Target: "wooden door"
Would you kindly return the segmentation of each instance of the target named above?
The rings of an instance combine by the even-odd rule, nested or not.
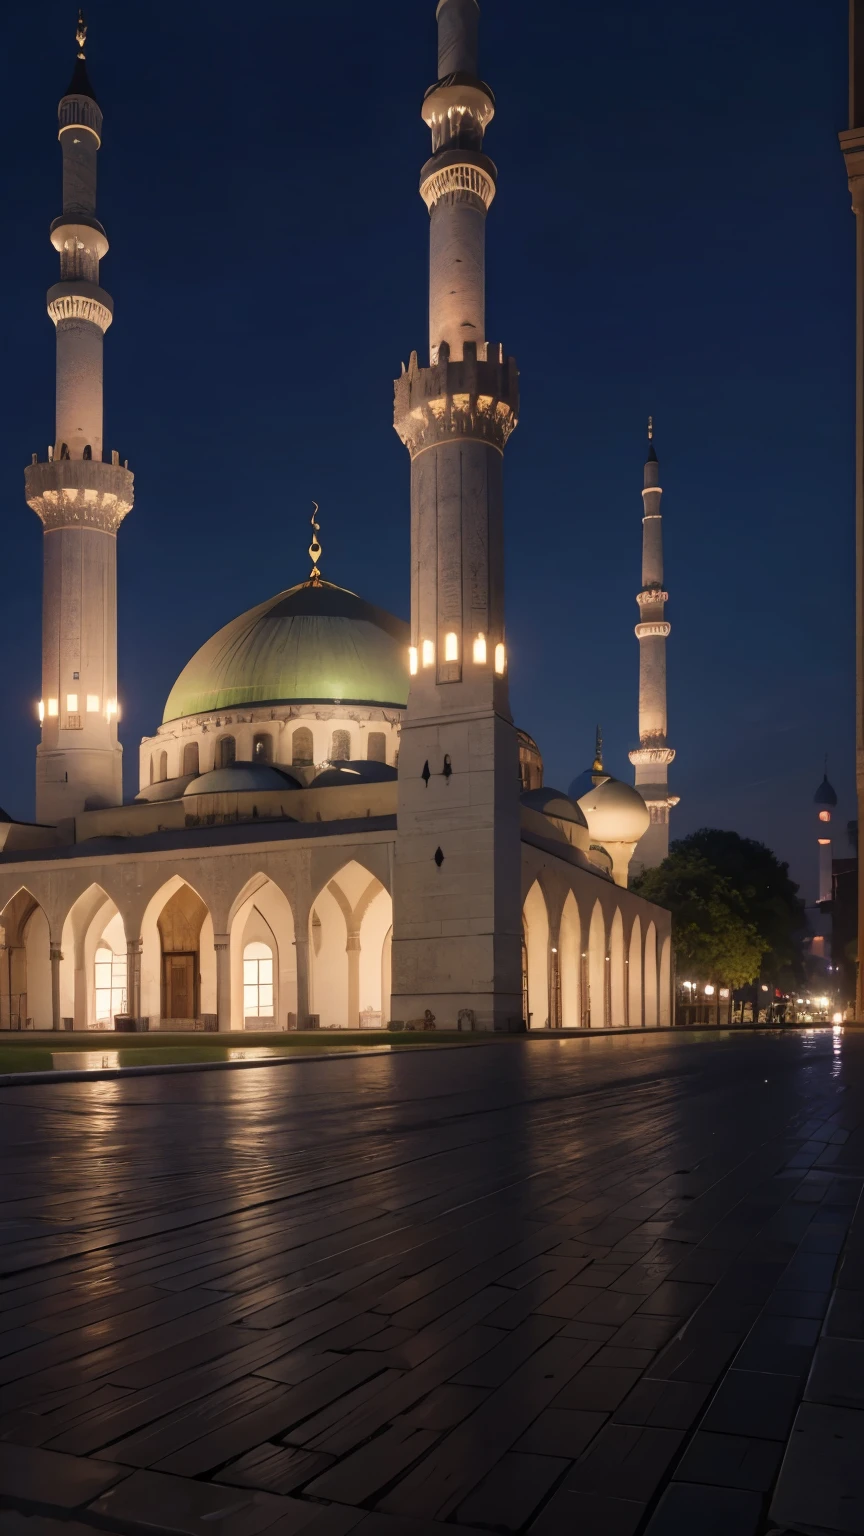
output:
[[[163,1018],[192,1021],[197,1015],[197,964],[198,958],[196,953],[168,953],[163,956]]]

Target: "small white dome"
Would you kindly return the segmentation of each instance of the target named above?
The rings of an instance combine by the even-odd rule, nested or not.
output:
[[[592,840],[604,844],[609,842],[636,843],[649,828],[650,814],[644,800],[634,787],[608,776],[580,797],[578,804],[585,814]]]

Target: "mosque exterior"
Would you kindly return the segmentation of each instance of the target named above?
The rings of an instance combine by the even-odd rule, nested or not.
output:
[[[44,463],[35,456],[26,473],[26,496],[44,531],[42,734],[36,765],[36,824],[0,821],[0,1026],[44,1029],[126,1027],[220,1029],[418,1025],[481,1030],[669,1025],[672,1018],[671,918],[627,889],[628,871],[663,857],[668,831],[665,644],[659,478],[652,443],[646,468],[645,557],[640,605],[640,735],[635,788],[604,774],[601,755],[569,794],[543,785],[542,758],[534,739],[515,727],[510,710],[503,574],[503,458],[520,413],[518,368],[485,324],[485,226],[498,175],[483,146],[495,99],[477,71],[477,0],[439,0],[438,77],[421,106],[433,143],[419,186],[430,215],[429,363],[412,354],[395,385],[395,427],[411,458],[411,625],[322,578],[315,520],[309,578],[239,616],[203,644],[178,675],[156,732],[140,744],[140,792],[124,806],[118,722],[116,559],[118,529],[133,505],[133,472],[102,441],[103,340],[114,311],[99,274],[109,243],[96,213],[96,174],[103,119],[88,78],[82,25],[73,79],[59,106],[64,209],[50,228],[61,276],[47,297],[57,339],[56,437]]]

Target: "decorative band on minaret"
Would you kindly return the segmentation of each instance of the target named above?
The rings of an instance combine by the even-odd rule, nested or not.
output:
[[[60,258],[60,281],[47,292],[47,308],[56,329],[56,433],[45,463],[35,455],[25,474],[26,500],[42,521],[44,532],[42,697],[39,708],[43,737],[37,749],[36,819],[53,825],[86,807],[122,804],[122,750],[118,742],[116,532],[133,503],[133,476],[115,451],[106,460],[103,450],[103,338],[113,318],[113,300],[99,285],[99,263],[109,249],[105,231],[96,217],[97,154],[101,145],[102,115],[89,81],[84,50],[87,29],[79,12],[77,58],[70,86],[58,106],[59,136],[63,160],[63,213],[51,224],[50,239]]]
[[[640,649],[639,728],[640,747],[628,755],[636,770],[635,783],[650,812],[651,824],[637,846],[631,866],[633,874],[661,863],[669,852],[669,812],[679,801],[668,792],[668,769],[676,754],[667,742],[666,642],[672,628],[664,616],[669,594],[664,590],[663,552],[660,475],[654,440],[653,418],[649,418],[649,448],[644,470],[642,587],[637,596],[641,621],[634,627]]]
[[[483,151],[484,133],[496,110],[491,88],[478,77],[476,0],[440,0],[438,6],[438,79],[425,95],[421,116],[431,131],[433,155],[421,172],[420,191],[430,215],[429,363],[421,367],[415,352],[395,385],[395,428],[411,455],[411,631],[409,700],[401,734],[394,904],[392,1007],[395,1019],[435,1014],[439,1025],[455,1026],[461,1014],[477,1028],[517,1028],[522,1020],[518,743],[510,715],[504,611],[502,454],[518,418],[518,374],[515,362],[485,336],[485,225],[496,187],[497,169]]]

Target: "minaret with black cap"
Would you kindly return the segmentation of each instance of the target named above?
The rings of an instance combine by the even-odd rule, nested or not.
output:
[[[409,699],[401,730],[394,891],[392,1015],[403,1022],[433,1014],[439,1027],[515,1030],[521,1026],[521,860],[518,743],[510,712],[504,609],[503,542],[503,453],[518,416],[518,376],[515,361],[487,337],[485,314],[485,227],[497,180],[496,167],[484,152],[484,133],[496,110],[491,90],[478,75],[478,8],[476,0],[438,0],[438,78],[426,93],[421,114],[431,133],[432,155],[420,173],[420,193],[430,214],[429,363],[422,367],[415,352],[395,385],[395,426],[411,457],[411,627]]]
[[[640,651],[639,694],[639,748],[628,755],[635,768],[635,785],[645,801],[651,817],[649,828],[636,847],[631,866],[633,874],[660,864],[669,852],[669,813],[679,800],[668,792],[668,769],[676,754],[667,741],[666,642],[672,628],[664,614],[669,595],[664,589],[664,576],[660,472],[654,441],[654,418],[649,418],[647,459],[644,467],[642,585],[636,597],[641,621],[634,627]]]
[[[79,12],[76,59],[70,86],[58,104],[59,132],[63,166],[63,212],[51,223],[50,240],[60,259],[60,281],[48,290],[47,309],[56,330],[56,428],[44,462],[35,453],[25,475],[27,501],[43,524],[43,612],[41,740],[36,752],[36,817],[42,823],[57,824],[86,808],[122,804],[122,750],[118,741],[116,533],[133,502],[133,477],[116,452],[105,455],[103,444],[103,338],[113,319],[113,300],[99,284],[99,263],[108,251],[108,240],[96,213],[97,158],[102,136],[102,115],[89,80],[85,52],[87,28]]]

